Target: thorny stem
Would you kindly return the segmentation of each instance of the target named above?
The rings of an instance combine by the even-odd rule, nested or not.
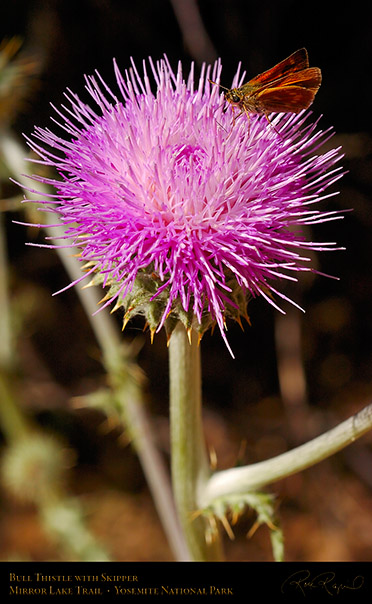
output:
[[[173,489],[180,519],[192,557],[193,561],[216,561],[222,558],[218,534],[212,542],[207,542],[206,536],[210,529],[207,518],[197,515],[198,507],[198,493],[207,480],[210,474],[203,434],[201,408],[201,384],[200,351],[195,333],[191,333],[191,343],[183,325],[179,323],[170,337],[169,347],[170,389],[170,422],[172,475]]]
[[[1,302],[0,335],[0,425],[8,444],[5,456],[1,460],[1,468],[3,472],[8,465],[7,456],[15,456],[26,464],[24,470],[28,467],[27,449],[35,449],[32,444],[36,442],[40,453],[44,453],[43,437],[39,434],[39,430],[20,408],[17,402],[14,384],[15,356],[11,326],[11,317],[7,276],[7,265],[5,232],[1,212],[0,215],[0,298]],[[78,503],[64,495],[63,489],[59,490],[54,483],[52,490],[41,488],[37,490],[37,502],[32,496],[31,499],[37,506],[41,524],[50,536],[55,539],[62,551],[66,549],[69,555],[77,555],[79,559],[86,561],[94,560],[109,561],[108,555],[87,529],[83,519],[83,513]],[[14,493],[22,492],[23,496],[27,497],[21,469],[18,462],[18,472],[13,472],[9,483],[9,477],[2,476],[4,484]],[[49,457],[54,453],[47,450],[47,456],[43,455],[37,461],[38,467],[45,462],[49,468],[54,463],[59,463],[58,446],[56,442],[55,459]],[[8,140],[3,131],[0,131],[0,152],[4,150],[4,142]],[[45,474],[41,469],[41,475]]]

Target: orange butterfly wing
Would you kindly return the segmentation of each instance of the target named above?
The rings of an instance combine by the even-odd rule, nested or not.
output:
[[[305,88],[312,88],[317,90],[320,86],[322,78],[321,74],[321,70],[315,67],[313,68],[307,68],[297,72],[293,72],[289,73],[282,77],[277,79],[273,82],[268,82],[265,86],[261,87],[264,90],[272,86],[272,87],[299,86]]]
[[[308,88],[299,86],[292,85],[284,87],[277,87],[267,88],[256,95],[257,105],[262,108],[262,113],[271,112],[297,113],[302,110],[308,108],[313,101],[317,90],[317,88]]]
[[[271,83],[289,73],[297,72],[308,68],[309,66],[308,54],[306,48],[301,48],[293,53],[288,57],[270,69],[258,75],[249,81],[249,84],[253,86],[262,86]]]

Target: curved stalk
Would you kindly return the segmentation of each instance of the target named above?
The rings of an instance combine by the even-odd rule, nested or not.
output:
[[[323,460],[352,443],[372,428],[372,403],[334,428],[306,443],[276,457],[247,466],[217,472],[209,480],[200,496],[199,504],[203,507],[207,507],[216,498],[258,490],[271,483],[282,479],[307,468]]]

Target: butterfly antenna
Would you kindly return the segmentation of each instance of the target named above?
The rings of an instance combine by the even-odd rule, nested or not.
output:
[[[229,90],[231,89],[225,87],[220,84],[213,81],[209,79],[208,81],[212,84],[217,86],[223,89],[228,91]]]

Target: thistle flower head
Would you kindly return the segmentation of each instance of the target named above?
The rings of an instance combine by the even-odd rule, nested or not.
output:
[[[95,109],[84,103],[69,90],[66,95],[69,105],[57,111],[63,135],[37,127],[29,145],[39,156],[38,162],[55,168],[59,175],[56,179],[33,177],[52,186],[56,191],[43,201],[58,214],[65,227],[64,238],[80,248],[82,261],[95,282],[108,287],[107,304],[115,300],[115,307],[124,307],[124,324],[133,314],[144,313],[152,333],[165,325],[169,334],[178,320],[202,333],[215,322],[225,339],[226,317],[237,319],[246,315],[247,298],[261,295],[275,307],[277,297],[286,298],[274,285],[279,279],[296,280],[296,273],[311,269],[306,251],[332,249],[335,244],[306,241],[302,227],[337,218],[337,212],[323,212],[313,205],[328,196],[324,192],[342,173],[335,165],[341,156],[336,148],[318,155],[318,149],[331,133],[318,130],[318,124],[309,122],[309,113],[270,115],[270,122],[263,116],[239,117],[233,122],[231,110],[226,110],[222,93],[209,80],[219,81],[222,67],[219,61],[212,66],[204,66],[198,81],[194,80],[193,67],[185,82],[181,64],[175,73],[166,58],[155,64],[149,60],[150,69],[155,85],[153,90],[145,62],[141,76],[134,65],[122,75],[114,62],[119,98],[98,75],[86,78],[86,86],[95,104]],[[238,85],[241,79],[238,71],[232,85]]]

